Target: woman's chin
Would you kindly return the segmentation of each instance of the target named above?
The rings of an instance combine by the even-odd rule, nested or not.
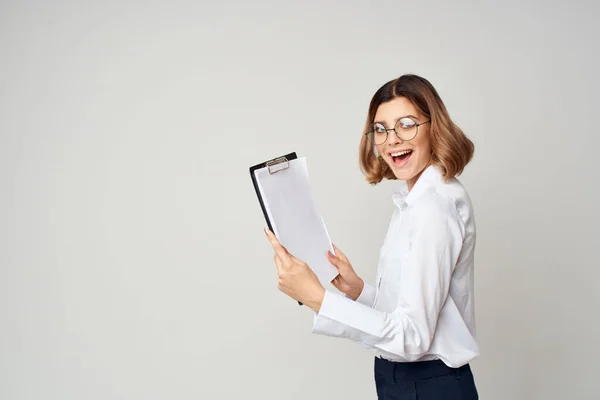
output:
[[[404,172],[394,172],[395,177],[399,180],[406,181],[410,179],[410,175],[408,173]]]
[[[394,174],[394,175],[398,180],[407,181],[411,180],[412,179],[417,175],[417,171],[414,170],[414,168],[407,167],[399,168],[398,167],[394,168],[392,166],[392,170]]]

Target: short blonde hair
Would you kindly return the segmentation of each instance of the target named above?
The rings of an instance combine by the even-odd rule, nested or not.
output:
[[[360,167],[368,182],[372,184],[378,183],[384,179],[397,179],[387,164],[375,154],[374,145],[368,140],[367,133],[371,128],[379,106],[398,97],[405,97],[423,114],[431,120],[430,127],[430,142],[432,153],[432,164],[440,168],[443,174],[444,180],[460,175],[473,156],[474,150],[474,144],[451,119],[447,110],[436,90],[429,81],[417,75],[407,74],[386,83],[375,93],[370,103],[360,145]]]

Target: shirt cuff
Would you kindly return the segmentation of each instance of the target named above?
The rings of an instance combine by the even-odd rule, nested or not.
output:
[[[321,308],[318,313],[315,313],[314,318],[312,333],[327,336],[350,339],[359,342],[364,348],[369,348],[373,347],[364,341],[363,333],[347,325],[324,314],[323,311],[327,312],[332,311],[327,309],[334,309],[338,306],[339,302],[343,302],[361,307],[365,307],[364,305],[360,305],[351,299],[347,298],[343,295],[332,291],[326,290]]]
[[[346,326],[341,324],[326,317],[318,313],[315,313],[313,322],[312,333],[320,335],[336,337],[346,337]]]
[[[326,289],[320,311],[314,315],[312,333],[328,336],[350,338],[355,338],[350,329],[347,325],[329,317],[324,313],[331,312],[335,316],[335,309],[340,300],[355,304],[355,301],[344,295],[336,293]],[[365,282],[363,289],[356,301],[367,307],[372,307],[376,294],[376,289]]]
[[[373,339],[375,342],[384,330],[387,323],[384,313],[373,309],[373,308],[357,302],[340,294],[327,290],[324,297],[319,312],[319,318],[325,318],[346,327],[346,336],[351,336],[357,340],[372,345]]]
[[[372,286],[365,282],[364,281],[364,286],[362,291],[356,300],[358,302],[370,307],[372,307],[374,303],[376,294],[376,289]]]

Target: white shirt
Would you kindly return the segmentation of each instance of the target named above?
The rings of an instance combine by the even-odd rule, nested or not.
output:
[[[428,166],[409,193],[405,181],[392,197],[395,205],[385,240],[381,248],[375,287],[366,283],[357,301],[327,289],[319,313],[315,314],[313,333],[350,339],[374,350],[377,356],[393,361],[406,362],[437,359],[452,367],[462,366],[480,354],[476,337],[474,307],[474,257],[476,230],[472,206],[466,190],[456,178],[443,182],[441,173],[435,166]]]

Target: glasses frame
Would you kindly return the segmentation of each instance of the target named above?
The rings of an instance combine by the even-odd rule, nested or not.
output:
[[[404,139],[400,137],[398,131],[396,131],[396,127],[401,120],[405,118],[408,118],[414,121],[414,119],[409,117],[402,117],[397,120],[393,128],[384,128],[386,131],[386,135],[385,140],[381,143],[376,143],[374,139],[371,141],[370,135],[374,132],[374,128],[365,133],[365,135],[370,143],[379,146],[384,144],[387,140],[389,136],[389,131],[394,131],[397,138],[403,142],[413,140],[417,135],[419,130],[418,127],[427,123],[431,122],[431,120],[428,120],[421,123],[415,123],[415,134],[409,139]]]

